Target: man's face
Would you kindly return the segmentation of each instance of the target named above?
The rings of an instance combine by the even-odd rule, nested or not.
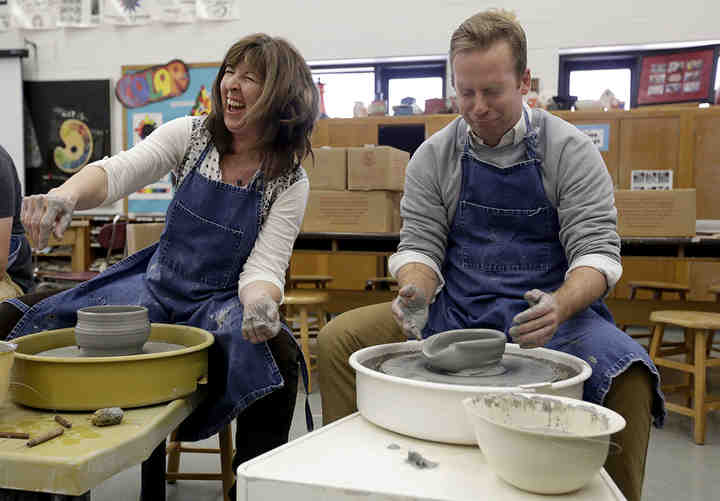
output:
[[[522,115],[522,96],[529,91],[530,74],[528,69],[519,80],[515,70],[515,63],[509,44],[504,41],[500,41],[485,49],[463,51],[456,54],[453,61],[454,80],[460,112],[475,134],[490,146],[495,146],[504,134],[515,125]]]

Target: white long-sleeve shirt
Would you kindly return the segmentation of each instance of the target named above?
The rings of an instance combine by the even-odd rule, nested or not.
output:
[[[179,185],[195,164],[209,140],[209,135],[202,125],[205,117],[180,117],[164,124],[132,148],[93,164],[104,169],[108,177],[108,195],[104,203],[114,202],[173,172]],[[265,281],[272,283],[283,292],[286,272],[294,242],[300,230],[308,198],[309,182],[303,168],[299,166],[296,170],[265,183],[261,219],[261,228],[254,246],[238,279],[238,291],[252,282]],[[222,181],[218,151],[213,146],[198,169],[198,173],[212,180]]]

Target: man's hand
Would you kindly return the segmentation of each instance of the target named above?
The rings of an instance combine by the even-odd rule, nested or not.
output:
[[[21,219],[30,239],[38,250],[44,248],[48,245],[51,232],[60,239],[71,222],[73,211],[76,205],[76,200],[66,196],[54,194],[52,189],[47,195],[34,195],[23,198]]]
[[[513,325],[508,332],[513,340],[519,344],[521,348],[532,348],[544,346],[553,337],[561,322],[560,307],[556,297],[552,294],[541,291],[537,289],[533,289],[524,294],[524,298],[530,304],[529,308],[516,315],[513,319]]]
[[[277,335],[281,327],[279,314],[278,305],[267,293],[262,293],[244,303],[244,309],[242,325],[242,332],[243,338],[255,344],[269,340]]]
[[[402,330],[408,339],[422,339],[421,332],[427,322],[429,309],[427,299],[421,289],[413,284],[408,284],[400,289],[398,295],[392,303],[392,312],[395,320]]]

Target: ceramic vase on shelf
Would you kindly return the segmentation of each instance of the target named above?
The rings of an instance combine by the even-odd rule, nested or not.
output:
[[[367,117],[368,115],[368,109],[367,109],[362,101],[355,101],[353,111],[353,118]]]
[[[375,100],[369,105],[368,110],[368,114],[371,116],[384,116],[387,111],[386,105],[384,100],[380,99],[379,100]]]

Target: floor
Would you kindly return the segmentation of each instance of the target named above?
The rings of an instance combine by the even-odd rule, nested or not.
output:
[[[670,500],[695,501],[708,501],[718,498],[720,490],[720,411],[709,414],[706,444],[698,447],[692,440],[692,428],[690,418],[673,413],[669,414],[664,428],[652,430],[646,467],[646,474],[643,497],[644,501]],[[111,478],[92,491],[92,501],[136,501],[139,495],[140,467],[133,467]],[[208,481],[179,481],[174,485],[168,485],[167,501],[222,501],[220,483]],[[219,471],[219,463],[215,455],[197,454],[184,454],[182,460],[181,468],[193,471]],[[305,396],[304,391],[300,391],[291,433],[291,440],[306,433],[303,404]],[[316,427],[321,425],[321,405],[318,385],[313,383],[313,391],[310,395],[310,403]],[[708,385],[720,393],[720,368],[709,372]],[[205,441],[207,447],[216,446],[216,439]]]

